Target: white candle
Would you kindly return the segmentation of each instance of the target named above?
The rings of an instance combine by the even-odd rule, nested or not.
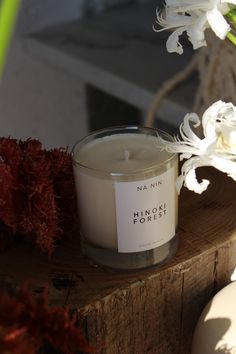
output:
[[[75,146],[73,153],[75,178],[78,191],[79,214],[83,237],[92,245],[106,249],[115,250],[119,253],[125,253],[142,252],[156,248],[170,241],[175,235],[175,230],[177,223],[177,197],[175,189],[175,179],[177,175],[177,160],[176,156],[160,150],[155,130],[146,128],[140,134],[140,129],[128,128],[123,130],[117,129],[112,130],[104,136],[100,133],[88,137]]]

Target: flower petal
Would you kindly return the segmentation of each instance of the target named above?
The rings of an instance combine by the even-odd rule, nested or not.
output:
[[[236,5],[236,0],[221,0],[222,3],[231,4],[232,4]]]
[[[161,31],[167,29],[176,28],[175,34],[171,36],[167,45],[167,50],[170,52],[176,52],[182,55],[183,49],[179,42],[179,36],[186,30],[190,42],[192,43],[194,49],[198,49],[199,47],[206,46],[205,35],[205,31],[209,26],[221,40],[225,39],[230,29],[230,25],[224,17],[225,14],[231,9],[233,5],[236,5],[236,0],[204,0],[165,0],[165,11],[157,11],[157,21],[163,28],[156,31]],[[161,16],[163,12],[164,16]]]
[[[217,137],[217,133],[216,130],[218,113],[221,108],[226,104],[220,100],[210,106],[204,113],[202,117],[202,123],[204,136],[208,138],[213,139]]]
[[[167,151],[174,153],[181,153],[180,160],[187,159],[182,166],[181,173],[176,182],[176,187],[179,193],[182,185],[185,185],[188,189],[200,194],[207,189],[210,181],[206,180],[198,182],[195,171],[197,167],[206,166],[211,166],[223,172],[236,181],[236,145],[235,141],[236,137],[236,107],[231,103],[226,103],[221,101],[217,101],[208,108],[203,115],[202,122],[205,137],[201,139],[196,135],[190,124],[191,122],[193,126],[197,126],[201,123],[199,117],[194,113],[185,115],[183,122],[180,127],[181,140],[177,136],[173,142],[165,140],[159,136],[159,145]]]
[[[219,133],[224,133],[224,127],[228,126],[230,128],[235,128],[236,124],[236,107],[231,103],[226,103],[220,100],[210,106],[204,113],[202,119],[202,123],[204,134],[208,139],[217,139]]]
[[[219,156],[212,156],[212,161],[211,165],[220,171],[221,171],[225,173],[234,180],[236,180],[236,161],[229,160],[223,157]]]
[[[183,52],[183,48],[179,41],[179,38],[186,29],[185,27],[181,27],[177,29],[169,36],[169,37],[166,43],[166,47],[168,52],[172,53],[175,52],[179,54],[182,54]]]
[[[193,191],[198,194],[202,194],[207,188],[210,182],[209,181],[209,180],[204,179],[199,183],[197,180],[196,175],[195,168],[193,169],[192,169],[186,174],[185,179],[184,185],[191,191]],[[198,166],[195,167],[197,168]]]
[[[207,20],[206,15],[202,15],[190,26],[188,27],[187,32],[189,39],[193,46],[193,48],[194,50],[206,45],[205,37],[204,32],[206,28],[206,26]]]
[[[209,181],[204,179],[199,183],[196,177],[196,173],[195,172],[196,168],[204,166],[210,166],[211,164],[211,159],[207,156],[197,156],[191,158],[184,163],[181,169],[182,180],[184,185],[190,190],[195,192],[196,193],[200,194],[207,189],[208,185],[209,185]]]
[[[218,9],[216,5],[214,8],[208,11],[207,12],[206,14],[208,22],[210,26],[217,36],[222,40],[226,38],[226,36],[230,29],[230,26],[224,18],[220,11]]]
[[[196,127],[200,126],[201,122],[200,119],[196,113],[190,113],[185,115],[183,123],[180,128],[180,132],[183,139],[186,140],[185,136],[187,139],[191,140],[191,141],[199,143],[201,140],[194,132],[191,127],[190,124],[190,122],[194,123],[193,126]]]

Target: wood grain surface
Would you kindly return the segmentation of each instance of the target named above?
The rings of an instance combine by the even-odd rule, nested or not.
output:
[[[33,290],[36,294],[41,292],[47,282],[49,285],[51,306],[69,306],[72,312],[78,315],[78,321],[83,327],[90,342],[94,344],[105,343],[104,354],[189,354],[193,330],[201,311],[215,292],[230,282],[230,276],[236,265],[236,183],[223,174],[210,168],[200,170],[200,175],[210,179],[211,183],[207,191],[201,195],[197,195],[185,189],[181,190],[179,222],[179,246],[176,256],[166,265],[136,272],[114,272],[95,265],[80,253],[78,234],[74,230],[65,242],[59,245],[51,260],[28,243],[17,243],[0,255],[0,283],[16,287],[24,280],[30,280]]]

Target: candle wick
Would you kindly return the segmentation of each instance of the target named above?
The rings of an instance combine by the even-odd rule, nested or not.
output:
[[[124,153],[124,160],[127,161],[129,160],[130,156],[130,152],[127,150],[125,150]]]

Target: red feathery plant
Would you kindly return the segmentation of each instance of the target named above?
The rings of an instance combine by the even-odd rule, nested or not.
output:
[[[0,292],[0,354],[37,354],[39,349],[41,353],[46,353],[43,348],[45,343],[49,343],[51,347],[65,354],[74,354],[80,352],[92,353],[99,352],[100,349],[91,348],[84,336],[81,329],[76,327],[75,318],[71,318],[67,310],[60,308],[50,308],[48,305],[48,296],[46,291],[38,297],[34,297],[30,292],[28,287],[25,284],[14,297],[4,292]]]
[[[49,151],[42,148],[42,144],[36,140],[29,139],[25,141],[18,141],[14,139],[6,138],[0,138],[0,249],[4,247],[4,242],[7,242],[5,235],[14,234],[20,234],[29,238],[33,238],[41,249],[46,251],[50,254],[53,252],[56,240],[63,233],[63,229],[66,223],[70,224],[71,219],[76,215],[76,201],[72,168],[71,155],[64,149],[56,149]]]

